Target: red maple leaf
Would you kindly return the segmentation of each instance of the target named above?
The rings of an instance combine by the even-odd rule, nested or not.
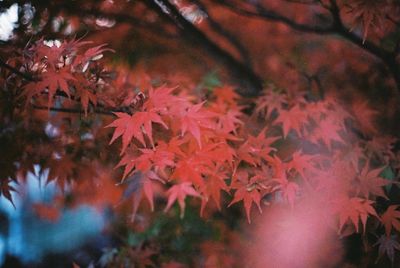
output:
[[[238,119],[242,116],[242,112],[238,109],[230,108],[229,110],[223,113],[219,114],[218,119],[218,124],[217,122],[218,127],[221,131],[225,133],[229,133],[232,132],[236,134],[236,131],[239,126],[244,124],[242,120]]]
[[[308,117],[307,115],[303,109],[301,109],[299,105],[295,105],[289,110],[279,110],[279,113],[278,117],[275,122],[277,124],[282,123],[283,137],[286,138],[290,130],[294,130],[299,136],[302,134],[302,130],[304,126],[308,121]]]
[[[315,168],[313,164],[313,160],[315,156],[303,154],[299,151],[297,151],[292,154],[292,158],[290,162],[287,163],[287,168],[288,170],[293,169],[297,171],[301,176],[303,179],[306,178],[305,173],[305,171],[315,171]]]
[[[228,177],[228,174],[226,170],[223,170],[218,164],[209,170],[209,172],[205,172],[205,185],[201,188],[201,192],[204,197],[206,197],[202,199],[202,205],[201,212],[203,212],[205,206],[208,201],[210,196],[213,199],[219,210],[221,209],[220,202],[221,194],[221,190],[228,192],[229,189],[225,181]]]
[[[391,183],[389,180],[386,180],[379,176],[385,167],[379,168],[370,171],[370,167],[369,160],[364,166],[360,173],[358,177],[359,185],[358,184],[359,190],[364,197],[367,198],[372,194],[378,196],[388,199],[382,187],[387,185]]]
[[[238,148],[237,152],[239,160],[242,160],[252,165],[260,165],[262,159],[266,159],[270,158],[269,153],[277,150],[271,146],[273,143],[279,139],[279,137],[266,137],[266,128],[264,128],[256,137],[249,135],[248,139]]]
[[[355,0],[350,2],[351,3],[350,8],[350,12],[352,13],[353,21],[353,25],[351,31],[358,25],[361,24],[363,28],[363,42],[365,42],[370,28],[375,26],[376,27],[382,27],[385,18],[385,14],[383,10],[385,10],[385,6],[386,2],[384,1]]]
[[[48,106],[50,107],[53,102],[53,98],[57,91],[64,92],[69,98],[70,96],[69,82],[72,82],[76,80],[72,75],[69,68],[62,68],[58,70],[52,69],[50,68],[45,72],[41,74],[41,81],[33,81],[29,83],[24,87],[24,91],[22,95],[26,96],[29,100],[33,97],[44,93],[48,93]]]
[[[246,214],[249,223],[251,223],[250,213],[252,204],[255,203],[261,214],[262,210],[260,204],[261,198],[270,191],[271,187],[266,185],[266,178],[260,175],[256,175],[251,177],[249,175],[246,171],[241,171],[236,174],[236,179],[232,183],[231,188],[236,189],[233,200],[231,202],[228,207],[240,201],[243,201]]]
[[[143,172],[146,172],[152,169],[159,173],[161,176],[166,177],[165,170],[167,167],[171,167],[175,166],[174,157],[175,157],[174,153],[168,150],[169,149],[165,143],[161,143],[153,149],[146,149],[128,150],[124,155],[116,167],[125,166],[124,174],[123,175],[123,180],[127,177],[132,170],[139,170]]]
[[[122,184],[129,184],[123,193],[122,199],[126,199],[132,197],[133,199],[133,210],[131,218],[133,222],[139,206],[143,197],[143,193],[149,204],[152,212],[154,209],[154,204],[153,197],[154,193],[153,184],[154,181],[158,181],[164,184],[164,182],[155,172],[151,171],[141,172],[140,171],[134,173],[127,179]]]
[[[200,172],[204,170],[204,165],[197,165],[195,161],[192,160],[194,159],[182,159],[177,162],[174,171],[171,176],[171,178],[178,180],[182,182],[189,182],[194,184],[198,186],[203,186],[204,182]]]
[[[94,93],[93,89],[92,88],[92,84],[87,80],[85,76],[84,76],[80,74],[79,75],[75,75],[76,79],[76,80],[72,81],[72,83],[74,87],[76,92],[75,94],[80,100],[82,106],[85,113],[85,115],[87,115],[88,107],[89,107],[89,103],[92,103],[92,105],[96,106],[97,102],[97,97]]]
[[[400,233],[400,211],[396,210],[400,207],[399,205],[392,205],[390,206],[389,206],[385,213],[381,216],[381,220],[385,227],[386,235],[389,237],[393,226],[397,231],[399,231]]]
[[[106,127],[116,127],[112,138],[110,144],[114,142],[118,137],[122,136],[122,145],[121,154],[123,154],[131,141],[133,137],[134,138],[141,142],[143,146],[147,146],[144,139],[144,134],[148,137],[152,145],[154,148],[154,144],[152,136],[152,122],[160,124],[165,128],[168,129],[168,127],[163,121],[159,114],[151,111],[147,112],[143,111],[141,112],[137,112],[130,116],[129,114],[118,112],[114,113],[118,118]]]
[[[180,125],[181,131],[181,136],[184,136],[185,133],[188,132],[194,137],[200,147],[201,147],[201,128],[212,128],[216,124],[210,120],[217,115],[211,112],[204,109],[201,109],[204,103],[204,102],[188,107],[181,117],[180,119],[181,127]]]
[[[89,61],[94,60],[92,61],[102,58],[103,54],[101,54],[107,51],[114,52],[114,50],[109,48],[104,48],[108,45],[106,44],[102,44],[97,46],[88,48],[83,55],[78,55],[75,59],[75,63],[84,65],[89,63]]]
[[[183,97],[176,96],[171,93],[177,88],[171,88],[164,86],[155,89],[151,88],[148,93],[148,97],[144,103],[143,106],[146,110],[153,111],[153,110],[158,112],[161,114],[167,114],[171,113],[170,108],[179,109],[184,109],[188,104]]]
[[[164,211],[167,212],[172,206],[175,202],[177,200],[180,207],[181,211],[180,217],[182,218],[184,216],[185,206],[185,198],[188,196],[201,197],[199,193],[193,188],[191,183],[189,182],[185,182],[178,184],[174,185],[167,191],[168,197],[167,205]]]
[[[318,122],[316,128],[312,131],[311,135],[310,140],[317,144],[318,141],[322,141],[330,150],[332,148],[332,144],[335,140],[336,141],[344,143],[343,139],[339,134],[340,131],[342,131],[342,127],[338,124],[336,122],[325,119]]]
[[[339,203],[339,230],[341,230],[349,219],[355,227],[357,233],[359,229],[359,221],[361,220],[363,227],[364,233],[367,219],[369,215],[372,215],[378,217],[374,208],[372,207],[373,201],[356,197],[351,198],[343,198]]]
[[[268,119],[271,115],[273,111],[282,111],[282,109],[283,105],[287,104],[287,97],[285,94],[279,93],[269,89],[265,92],[263,96],[259,97],[256,101],[256,107],[255,112],[260,115],[265,117],[265,119]]]
[[[9,184],[14,180],[10,179],[5,179],[7,180],[2,179],[0,182],[0,196],[2,195],[8,200],[9,200],[14,207],[15,209],[15,205],[13,201],[11,192],[16,192],[16,189],[12,186]]]
[[[282,195],[283,198],[289,203],[292,208],[294,207],[294,202],[296,198],[296,196],[300,189],[299,185],[297,183],[289,181],[286,179],[279,178],[277,179],[273,179],[274,182],[279,183],[271,190],[274,191],[280,191]]]

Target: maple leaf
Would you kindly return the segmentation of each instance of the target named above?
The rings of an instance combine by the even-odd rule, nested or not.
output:
[[[377,155],[378,157],[387,163],[388,163],[389,158],[390,159],[396,158],[393,152],[394,144],[396,143],[397,139],[393,137],[389,136],[373,136],[371,140],[367,141],[365,146],[367,150],[373,154]]]
[[[387,237],[388,235],[389,237],[393,226],[397,231],[399,231],[400,233],[400,211],[396,210],[400,207],[400,205],[393,205],[389,206],[385,213],[381,216],[381,220],[384,225]]]
[[[70,91],[68,82],[71,82],[76,80],[71,74],[69,69],[63,68],[59,70],[54,70],[50,69],[43,73],[42,73],[40,81],[33,81],[29,83],[24,87],[24,91],[21,95],[27,96],[28,100],[35,96],[43,93],[47,91],[48,97],[48,106],[50,107],[53,101],[53,98],[57,91],[64,92],[70,98]]]
[[[399,251],[400,251],[400,244],[397,240],[395,235],[391,236],[388,236],[382,235],[374,245],[374,246],[379,245],[379,255],[376,261],[376,264],[382,256],[386,254],[393,264],[395,253],[395,249]]]
[[[370,164],[368,160],[367,164],[365,164],[358,177],[359,183],[359,189],[362,195],[366,198],[368,198],[370,194],[371,194],[382,197],[386,199],[388,199],[382,187],[387,185],[391,183],[390,181],[386,180],[379,176],[385,168],[385,167],[378,168],[373,170],[370,170]]]
[[[34,47],[34,51],[38,60],[39,61],[40,61],[44,60],[47,66],[48,64],[50,68],[55,68],[61,63],[62,63],[63,56],[66,56],[70,51],[65,50],[65,47],[58,41],[46,41],[42,38],[36,42]]]
[[[76,96],[74,97],[79,97],[81,103],[84,111],[86,116],[87,115],[88,107],[89,107],[89,103],[92,103],[95,107],[97,103],[97,96],[92,92],[91,85],[86,78],[82,75],[76,75],[76,80],[72,81],[72,83],[76,91]]]
[[[262,210],[260,204],[261,199],[264,195],[268,193],[270,189],[265,183],[266,180],[265,177],[258,175],[253,176],[249,178],[249,175],[246,171],[236,173],[237,178],[232,183],[231,188],[236,189],[233,200],[231,202],[228,206],[229,207],[235,203],[240,202],[238,201],[243,201],[246,214],[248,222],[251,223],[250,213],[252,204],[255,203],[261,214]]]
[[[305,173],[305,171],[315,171],[315,168],[312,163],[315,157],[311,155],[302,154],[300,151],[297,151],[292,154],[292,158],[290,162],[287,163],[287,168],[288,170],[293,169],[297,171],[301,176],[303,179],[306,178]]]
[[[378,217],[374,208],[372,207],[373,201],[356,197],[351,198],[345,198],[341,200],[339,207],[339,232],[349,219],[355,227],[357,233],[359,229],[359,221],[360,219],[363,226],[364,233],[366,229],[366,225],[367,217],[371,215]]]
[[[321,120],[316,127],[312,132],[310,139],[312,141],[316,143],[321,140],[330,150],[332,147],[332,143],[335,141],[345,143],[342,138],[339,134],[340,131],[342,131],[342,127],[338,124],[334,123],[336,122],[329,121],[325,119],[326,120]]]
[[[151,171],[142,172],[138,171],[132,174],[128,179],[124,180],[121,184],[129,184],[123,193],[122,199],[126,199],[132,197],[133,199],[133,209],[131,219],[133,222],[139,206],[143,197],[144,192],[145,197],[149,203],[151,211],[154,211],[153,190],[153,181],[158,181],[164,184],[165,183],[155,172]]]
[[[282,195],[283,199],[284,197],[293,209],[294,203],[296,196],[299,191],[300,188],[298,184],[294,182],[289,181],[286,179],[285,179],[280,178],[276,179],[271,180],[278,183],[279,184],[272,188],[272,191],[280,191]]]
[[[139,170],[143,172],[146,172],[153,168],[155,170],[159,172],[163,175],[165,175],[165,168],[175,166],[174,159],[174,154],[165,149],[167,149],[164,144],[153,149],[146,149],[130,150],[126,152],[116,167],[125,166],[123,177],[123,180],[129,175],[132,170]]]
[[[242,120],[238,118],[242,116],[242,112],[240,110],[231,108],[232,109],[230,109],[224,113],[219,115],[218,118],[218,128],[223,132],[228,133],[232,132],[236,134],[237,127],[244,124]]]
[[[157,113],[152,111],[146,112],[136,112],[131,116],[125,113],[118,112],[114,113],[118,118],[105,127],[116,127],[112,138],[110,144],[114,142],[118,137],[122,136],[122,145],[121,154],[123,154],[133,138],[137,139],[143,146],[147,146],[146,145],[143,134],[146,134],[154,148],[154,144],[152,136],[152,122],[160,124],[165,128],[168,129],[168,127]]]
[[[102,44],[94,47],[92,47],[86,50],[83,56],[79,57],[77,57],[77,62],[82,63],[84,63],[90,60],[92,60],[92,61],[100,59],[103,55],[101,54],[107,51],[114,52],[114,50],[109,48],[104,48],[108,45],[106,44]]]
[[[209,196],[211,196],[216,204],[218,209],[221,210],[220,201],[221,194],[221,190],[228,192],[229,189],[225,181],[228,177],[227,171],[222,169],[218,163],[216,166],[210,169],[210,171],[205,173],[205,179],[206,183],[201,189],[202,194],[205,198],[202,199],[202,203],[201,212],[202,213],[207,202],[208,202]]]
[[[260,164],[261,159],[267,159],[270,152],[276,151],[276,148],[270,146],[280,138],[278,137],[266,137],[266,128],[264,128],[256,137],[249,135],[248,139],[240,146],[237,152],[239,160],[242,160],[250,164],[255,166]]]
[[[308,117],[304,110],[301,109],[299,105],[295,105],[289,110],[279,110],[279,113],[278,117],[275,121],[276,124],[282,123],[283,137],[286,138],[290,130],[294,130],[299,136],[302,134],[302,130],[304,126],[308,121]]]
[[[384,9],[385,11],[385,1],[358,0],[353,0],[350,8],[350,12],[353,13],[353,26],[351,30],[352,31],[356,25],[361,24],[363,28],[363,44],[367,37],[369,30],[372,26],[382,27],[385,16]]]
[[[166,143],[163,141],[159,141],[159,143],[158,147],[163,149],[176,155],[182,157],[186,157],[186,155],[182,150],[180,146],[186,142],[185,140],[180,138],[181,137],[174,137],[170,139],[168,143]]]
[[[286,168],[284,163],[282,162],[280,158],[275,155],[271,157],[270,156],[266,157],[266,161],[267,160],[269,165],[273,168],[273,176],[275,179],[284,181],[287,180],[286,172]]]
[[[201,132],[200,130],[202,127],[207,128],[212,128],[214,125],[210,119],[217,115],[209,111],[201,110],[202,106],[203,106],[204,102],[197,104],[192,106],[186,109],[186,110],[180,119],[181,125],[181,136],[183,136],[188,130],[197,142],[201,149]]]
[[[234,159],[235,153],[230,146],[225,143],[221,142],[219,143],[208,143],[200,149],[193,148],[193,153],[191,157],[193,164],[199,166],[213,166],[213,163],[221,163],[226,162],[231,163]]]
[[[287,104],[287,96],[284,94],[270,90],[266,90],[264,94],[256,100],[256,107],[255,112],[262,116],[266,119],[270,117],[273,111],[281,111],[283,106],[283,105]]]
[[[201,175],[201,172],[204,168],[203,164],[202,166],[198,165],[191,159],[182,159],[176,163],[175,169],[171,176],[171,178],[176,179],[183,182],[190,182],[198,186],[202,186],[204,183],[203,179]]]
[[[184,98],[176,96],[171,93],[177,88],[171,88],[164,86],[155,89],[150,88],[148,93],[148,97],[142,106],[147,110],[160,112],[160,114],[165,114],[170,113],[169,108],[173,107],[176,109],[183,109],[189,105],[186,103]]]
[[[9,200],[14,207],[15,209],[15,205],[13,201],[11,192],[16,192],[16,189],[12,186],[10,185],[10,182],[14,181],[12,179],[8,179],[6,180],[2,179],[0,183],[0,196],[2,195],[8,200]]]
[[[181,210],[180,217],[183,218],[185,209],[185,198],[188,196],[201,197],[199,193],[193,188],[191,183],[189,182],[185,182],[178,184],[174,185],[167,191],[168,197],[167,205],[164,211],[165,212],[167,212],[172,206],[177,199]]]

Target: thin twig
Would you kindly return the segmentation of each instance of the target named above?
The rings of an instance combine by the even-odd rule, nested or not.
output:
[[[33,104],[31,108],[43,110],[48,110],[58,112],[70,113],[85,114],[85,111],[81,109],[67,108],[50,107],[37,105]],[[113,112],[111,111],[104,110],[100,109],[95,109],[93,112],[97,114],[107,115],[114,116]]]
[[[13,73],[23,78],[28,81],[35,81],[35,79],[31,76],[25,73],[20,72],[19,70],[6,63],[6,62],[1,59],[0,60],[0,66],[1,66],[7,69]]]

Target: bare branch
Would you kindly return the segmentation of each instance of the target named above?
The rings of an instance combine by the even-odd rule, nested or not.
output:
[[[150,8],[154,10],[163,18],[167,21],[174,24],[181,33],[183,38],[199,45],[223,64],[230,73],[232,78],[236,80],[236,83],[242,86],[242,92],[238,92],[244,95],[253,96],[258,95],[262,89],[262,80],[253,70],[236,59],[230,54],[208,38],[205,34],[184,18],[176,8],[176,7],[166,0],[143,1]]]
[[[248,8],[244,8],[231,2],[222,0],[212,0],[215,2],[228,8],[233,12],[239,15],[249,17],[261,19],[283,23],[290,27],[294,30],[302,32],[322,35],[331,34],[336,34],[342,37],[346,40],[356,45],[382,61],[391,73],[396,84],[397,89],[400,91],[400,69],[399,65],[396,61],[396,56],[398,52],[398,48],[393,52],[385,49],[367,40],[364,40],[359,36],[349,30],[343,23],[340,14],[340,10],[335,0],[330,0],[330,6],[324,5],[322,6],[328,9],[331,15],[331,24],[327,26],[321,27],[321,26],[299,23],[272,10],[269,10],[263,6],[257,3],[252,3],[253,11]]]
[[[36,105],[33,104],[32,107],[35,109],[44,110],[48,110],[57,112],[70,113],[84,114],[85,112],[85,111],[81,109],[65,108],[51,107]],[[97,114],[108,115],[113,116],[114,114],[110,111],[95,109],[93,112]]]
[[[3,68],[7,69],[13,73],[23,78],[28,81],[35,81],[35,79],[31,76],[25,73],[20,72],[19,70],[6,63],[6,62],[1,59],[0,60],[0,66],[5,67]]]
[[[234,46],[241,56],[243,61],[249,66],[252,66],[252,61],[250,56],[247,50],[239,40],[230,32],[222,27],[221,24],[212,18],[207,8],[204,4],[197,0],[193,0],[196,4],[201,10],[207,14],[207,20],[209,23],[212,29],[213,30],[218,34],[224,38]]]
[[[244,16],[262,19],[272,21],[283,23],[287,25],[293,29],[298,31],[305,32],[320,34],[330,34],[334,33],[334,29],[331,25],[323,27],[316,25],[316,26],[300,23],[297,22],[289,18],[275,12],[267,9],[260,5],[254,5],[257,11],[254,11],[244,8],[239,7],[239,6],[227,1],[221,0],[214,0],[215,3],[222,5],[228,8],[233,12],[239,15]]]

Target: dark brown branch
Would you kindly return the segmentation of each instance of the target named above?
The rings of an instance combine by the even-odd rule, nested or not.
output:
[[[258,95],[262,89],[262,80],[254,71],[233,57],[233,56],[213,42],[201,31],[183,17],[173,4],[166,0],[149,0],[144,2],[149,8],[155,11],[168,22],[174,24],[178,29],[186,40],[190,41],[200,46],[206,51],[208,52],[222,63],[230,73],[231,77],[237,81],[235,82],[244,87],[245,91],[239,92],[244,95],[253,96]]]
[[[25,73],[21,72],[17,69],[8,64],[4,61],[1,58],[0,61],[0,66],[5,67],[3,68],[7,69],[13,73],[23,78],[28,81],[35,81],[35,79],[31,76]]]
[[[203,12],[207,14],[207,20],[210,25],[212,30],[214,31],[226,40],[232,45],[235,47],[235,48],[239,53],[243,61],[247,66],[251,67],[252,65],[252,61],[247,49],[244,46],[232,33],[225,29],[224,29],[222,25],[212,18],[206,6],[198,0],[193,1]]]
[[[293,29],[298,31],[319,34],[330,34],[334,33],[334,29],[330,26],[323,27],[319,26],[314,26],[306,24],[299,23],[289,18],[279,14],[273,11],[268,10],[263,7],[259,5],[255,6],[257,11],[254,11],[242,8],[235,4],[227,1],[219,0],[214,0],[215,3],[222,5],[228,8],[233,12],[239,15],[249,17],[262,19],[272,21],[283,23],[287,25]]]
[[[330,6],[324,5],[323,7],[328,9],[332,16],[330,25],[323,27],[299,23],[289,18],[275,12],[267,9],[259,4],[252,4],[255,10],[256,11],[247,9],[228,1],[220,0],[215,0],[213,1],[228,8],[233,12],[239,15],[243,16],[256,18],[283,23],[290,27],[294,30],[308,33],[324,35],[329,34],[336,34],[342,37],[346,40],[356,45],[370,54],[381,60],[391,73],[396,84],[397,89],[400,91],[400,68],[396,60],[397,51],[392,52],[376,45],[368,40],[364,40],[344,26],[340,14],[340,10],[335,0],[330,0]]]
[[[318,5],[319,3],[319,1],[317,0],[304,1],[300,0],[284,0],[287,2],[296,4],[307,5]]]
[[[58,112],[69,113],[85,114],[85,111],[81,109],[66,108],[50,107],[37,105],[33,104],[32,106],[34,109],[47,110]],[[98,114],[114,116],[114,114],[110,111],[99,109],[94,109],[94,113]]]
[[[109,12],[95,8],[87,9],[83,9],[77,10],[75,5],[68,2],[64,3],[66,4],[54,6],[62,11],[66,11],[69,14],[74,15],[78,14],[78,15],[86,17],[91,16],[98,18],[104,18],[114,20],[119,23],[126,23],[145,30],[150,31],[158,36],[171,39],[172,38],[177,38],[178,36],[168,32],[163,28],[159,25],[154,23],[147,23],[144,19],[139,19],[130,15],[121,13],[116,14],[111,12]]]

